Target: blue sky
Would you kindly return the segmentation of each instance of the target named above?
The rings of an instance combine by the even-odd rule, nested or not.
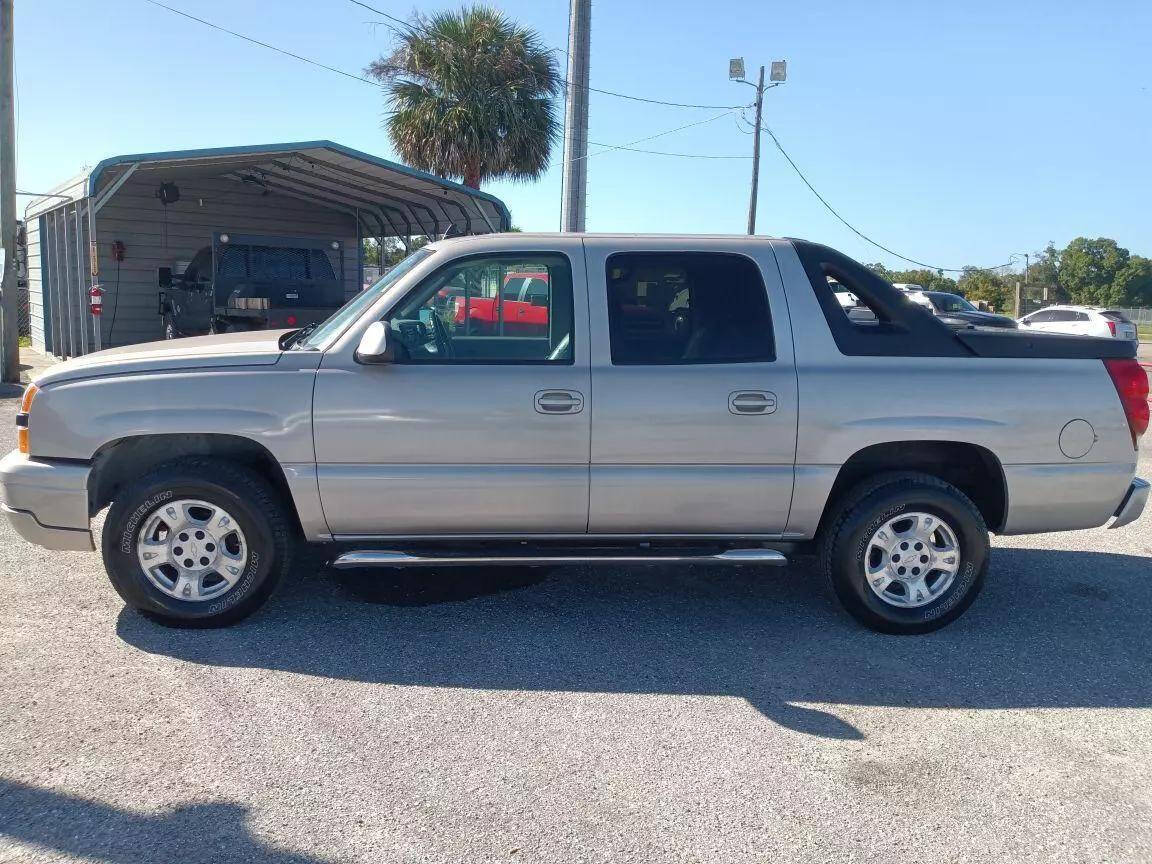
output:
[[[904,254],[944,267],[1000,264],[1011,254],[1084,235],[1113,237],[1134,251],[1152,255],[1152,4],[1145,2],[850,2],[771,4],[753,0],[708,4],[683,0],[611,0],[593,4],[591,86],[677,101],[729,105],[747,101],[753,89],[727,81],[727,58],[743,55],[749,67],[787,57],[790,81],[766,95],[765,119],[818,190],[865,233]],[[17,0],[16,49],[19,118],[19,189],[45,189],[107,156],[134,152],[325,138],[394,159],[381,123],[384,104],[377,89],[267,51],[137,0]],[[749,160],[681,159],[616,151],[589,159],[588,230],[742,232],[746,217]],[[344,0],[166,0],[171,6],[355,73],[391,45],[391,33],[371,13]],[[865,261],[901,262],[858,239],[822,208],[766,139],[761,174],[759,232],[820,240]],[[644,105],[592,93],[590,140],[621,144],[721,113]],[[560,172],[555,166],[541,183],[486,186],[506,201],[517,224],[530,231],[558,228]],[[748,154],[752,138],[729,116],[637,146],[700,154]],[[503,0],[496,5],[556,46],[566,46],[567,4],[562,0]],[[401,16],[447,5],[371,0],[371,5]]]

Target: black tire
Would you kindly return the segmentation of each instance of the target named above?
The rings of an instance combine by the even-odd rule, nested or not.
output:
[[[166,625],[189,627],[220,627],[235,623],[261,607],[292,567],[297,542],[282,500],[266,479],[246,467],[226,460],[201,457],[186,457],[164,464],[121,490],[108,512],[102,535],[102,556],[112,585],[127,604]],[[194,499],[221,507],[234,518],[249,545],[246,564],[234,586],[214,600],[183,601],[160,590],[150,580],[137,560],[136,545],[142,522],[171,500]]]
[[[988,531],[979,510],[960,489],[936,477],[921,473],[907,472],[881,475],[864,482],[846,494],[830,515],[820,541],[820,566],[845,610],[867,628],[890,634],[920,634],[937,630],[958,618],[976,599],[984,583],[989,557]],[[961,562],[950,586],[927,605],[909,608],[892,605],[878,597],[866,580],[866,560],[869,540],[886,522],[903,513],[922,512],[942,517],[955,534]]]

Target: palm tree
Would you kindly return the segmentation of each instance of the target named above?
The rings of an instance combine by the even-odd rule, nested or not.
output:
[[[461,178],[464,184],[476,188],[489,179],[536,180],[546,171],[559,129],[554,102],[562,83],[555,59],[534,31],[521,27],[491,7],[478,5],[455,12],[443,12],[426,19],[420,18],[399,33],[400,44],[390,56],[379,58],[365,70],[384,85],[393,110],[385,123],[394,148],[408,165],[442,176]]]

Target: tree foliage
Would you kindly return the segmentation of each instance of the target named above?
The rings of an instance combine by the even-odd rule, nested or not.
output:
[[[1014,283],[1010,283],[1001,276],[991,271],[966,266],[957,282],[958,291],[970,301],[983,301],[996,311],[1012,313],[1014,305]]]
[[[1126,300],[1123,290],[1116,285],[1116,277],[1128,263],[1131,254],[1110,238],[1098,238],[1094,240],[1078,236],[1061,252],[1059,269],[1061,281],[1072,303],[1088,305],[1123,305]]]
[[[1025,283],[1031,289],[1047,289],[1046,295],[1050,302],[1068,302],[1080,305],[1124,307],[1152,307],[1152,259],[1132,254],[1113,239],[1077,237],[1061,250],[1051,240],[1045,248],[1031,255],[1026,280],[1023,272],[984,270],[967,266],[956,281],[928,269],[892,270],[877,262],[867,267],[890,282],[919,284],[926,289],[958,293],[973,301],[983,300],[999,311],[1012,313],[1016,282]]]
[[[392,110],[385,124],[395,149],[409,165],[441,176],[458,178],[473,188],[490,179],[536,180],[546,171],[559,130],[555,102],[562,83],[556,60],[534,31],[522,27],[491,7],[477,5],[421,18],[399,34],[400,43],[392,54],[374,61],[366,71],[384,85]]]
[[[917,269],[893,271],[878,263],[868,264],[868,268],[888,281],[895,283],[907,283],[920,285],[924,290],[942,291],[951,293],[955,293],[957,286],[956,281],[930,269]]]
[[[1128,260],[1124,267],[1119,270],[1114,278],[1111,292],[1113,297],[1122,297],[1122,300],[1110,305],[1122,305],[1126,307],[1152,307],[1152,259],[1133,254]]]

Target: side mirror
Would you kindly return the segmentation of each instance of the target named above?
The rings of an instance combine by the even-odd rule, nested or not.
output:
[[[389,325],[384,322],[373,322],[365,332],[354,355],[357,362],[363,364],[385,364],[391,362],[391,357],[389,353],[388,337]]]
[[[1022,326],[1031,326],[1031,321],[1027,320],[1028,319],[1023,319],[1018,323]]]

